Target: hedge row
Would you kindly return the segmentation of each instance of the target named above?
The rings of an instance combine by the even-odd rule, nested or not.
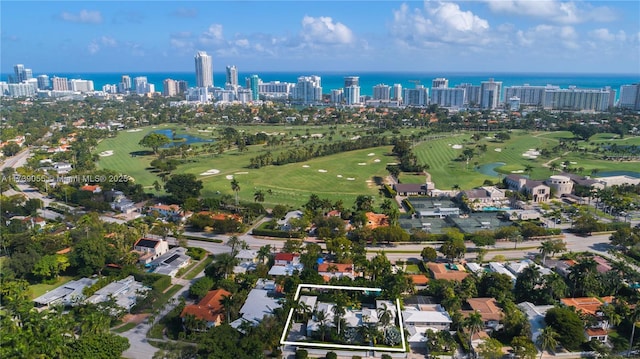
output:
[[[383,184],[383,187],[386,194],[389,198],[394,198],[397,194],[397,192],[387,184]]]
[[[402,202],[406,207],[407,208],[409,213],[415,213],[415,210],[413,206],[407,198],[406,198],[402,200]]]
[[[304,233],[300,232],[291,232],[278,230],[264,229],[255,228],[252,230],[252,234],[258,236],[263,236],[281,238],[304,238]]]

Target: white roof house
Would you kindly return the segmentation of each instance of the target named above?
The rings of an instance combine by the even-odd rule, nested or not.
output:
[[[493,272],[506,275],[510,277],[514,283],[516,280],[516,276],[507,269],[502,263],[494,262],[490,262],[489,265],[489,269]]]
[[[429,329],[436,332],[442,330],[449,330],[452,321],[448,313],[439,305],[420,304],[406,306],[404,311],[402,313],[402,319],[406,328],[409,333],[408,342],[415,344],[423,344],[426,339],[424,335]]]
[[[528,259],[520,261],[516,262],[510,262],[506,264],[506,268],[510,271],[515,275],[518,276],[523,270],[531,265],[535,266],[539,270],[542,275],[548,275],[554,272],[548,268],[543,267]]]
[[[178,270],[188,265],[190,261],[190,257],[186,253],[187,249],[180,247],[176,247],[171,249],[166,253],[162,255],[155,260],[150,263],[150,267],[154,268],[154,273],[166,275],[173,277],[177,274]]]
[[[479,274],[483,272],[484,270],[483,266],[480,265],[480,264],[473,262],[467,262],[466,265],[469,270],[470,271],[474,273]]]
[[[136,304],[138,296],[149,290],[149,288],[144,286],[142,283],[136,281],[132,275],[125,278],[111,283],[95,292],[95,294],[88,298],[87,301],[95,304],[108,301],[112,296],[115,300],[116,305],[128,311]]]
[[[83,289],[94,284],[98,279],[84,278],[77,280],[68,282],[34,299],[36,307],[48,307],[57,304],[61,304],[66,306],[81,302],[84,300]]]

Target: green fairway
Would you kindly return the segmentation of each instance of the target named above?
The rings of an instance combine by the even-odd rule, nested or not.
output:
[[[216,142],[204,145],[196,145],[181,159],[182,163],[173,173],[192,173],[204,183],[203,196],[234,194],[229,183],[234,177],[240,185],[239,197],[245,201],[253,201],[254,193],[258,190],[265,192],[265,205],[285,204],[297,207],[306,202],[312,193],[334,201],[341,199],[349,207],[360,194],[378,196],[378,182],[387,175],[386,164],[398,162],[396,157],[390,155],[391,146],[352,151],[281,166],[267,166],[257,169],[249,168],[250,159],[269,151],[275,157],[282,152],[308,145],[320,146],[327,143],[349,140],[366,133],[367,129],[359,125],[317,126],[246,125],[233,127],[238,133],[255,134],[263,131],[282,140],[278,145],[249,145],[241,153],[235,146],[227,145],[215,150]],[[638,162],[619,162],[600,159],[592,150],[607,144],[637,145],[640,141],[640,137],[617,138],[614,134],[597,134],[588,142],[578,141],[578,148],[557,150],[546,157],[531,158],[523,155],[529,151],[551,150],[562,142],[576,140],[569,131],[549,132],[510,131],[510,140],[495,142],[492,132],[481,133],[478,141],[471,140],[472,132],[458,132],[439,139],[415,142],[414,152],[420,163],[429,165],[428,171],[437,188],[447,190],[457,185],[463,189],[479,186],[487,179],[494,182],[511,173],[525,173],[528,166],[532,166],[531,179],[545,179],[553,172],[543,164],[553,162],[558,166],[567,160],[578,173],[589,175],[594,169],[600,172],[619,170],[637,171]],[[142,128],[138,131],[121,131],[116,137],[102,140],[95,153],[113,150],[113,155],[100,157],[99,166],[132,176],[150,192],[154,180],[162,183],[159,177],[148,170],[149,164],[155,157],[137,143],[146,135],[157,128],[171,129],[178,133],[219,140],[223,126],[205,126],[186,128],[174,124]],[[402,183],[423,183],[426,176],[404,173],[399,177]],[[482,174],[476,169],[480,166],[500,162],[505,164],[492,166],[499,175]],[[454,161],[467,148],[476,148],[474,156],[468,161]],[[401,129],[400,134],[407,136],[419,133],[414,129]],[[132,153],[143,151],[149,154],[132,156]],[[487,146],[483,152],[475,146]]]

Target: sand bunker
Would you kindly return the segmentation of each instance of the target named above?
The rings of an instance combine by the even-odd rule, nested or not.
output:
[[[220,170],[216,169],[211,169],[199,174],[202,176],[215,175],[220,173]]]
[[[352,181],[356,180],[355,179],[355,178],[350,177],[348,178],[347,179],[347,180]]]
[[[496,152],[500,152],[503,150],[500,148],[495,148],[494,151]]]
[[[108,151],[104,151],[100,153],[99,152],[99,156],[104,157],[111,156],[115,153],[114,152],[113,150],[106,150]]]
[[[382,160],[379,159],[374,159],[374,162],[378,163]]]
[[[375,153],[370,153],[366,156],[375,156]]]
[[[325,173],[329,171],[323,169],[319,169],[318,172]]]
[[[457,145],[453,145],[452,148],[455,149],[462,149],[463,147],[462,145],[456,144]]]
[[[341,178],[344,176],[340,175],[337,175],[337,178]]]
[[[574,164],[573,165],[577,164],[577,162],[571,161],[570,160],[570,164]]]
[[[361,138],[358,134],[357,136],[352,137],[351,140],[357,140]]]
[[[366,165],[366,163],[358,163],[358,165],[362,166]]]
[[[235,175],[238,175],[247,174],[250,172],[236,172]]]
[[[311,166],[307,165],[304,165],[301,167],[305,168],[309,168]]]
[[[532,159],[536,159],[540,154],[540,152],[535,150],[536,149],[530,149],[521,155],[524,157],[530,158]]]
[[[232,175],[226,175],[226,179],[229,180],[231,180],[235,177]]]
[[[127,132],[139,132],[143,130],[141,129],[129,129],[131,130],[127,130]]]
[[[510,172],[512,173],[524,173],[524,170],[514,170],[512,171]]]

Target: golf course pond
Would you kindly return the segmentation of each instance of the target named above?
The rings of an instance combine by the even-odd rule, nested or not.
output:
[[[197,143],[213,142],[213,139],[206,139],[194,136],[188,134],[184,134],[174,135],[173,130],[169,129],[164,129],[160,130],[156,130],[152,132],[154,133],[163,134],[169,138],[172,142],[162,147],[165,148],[169,148],[174,146],[178,146],[184,144],[189,145]]]

